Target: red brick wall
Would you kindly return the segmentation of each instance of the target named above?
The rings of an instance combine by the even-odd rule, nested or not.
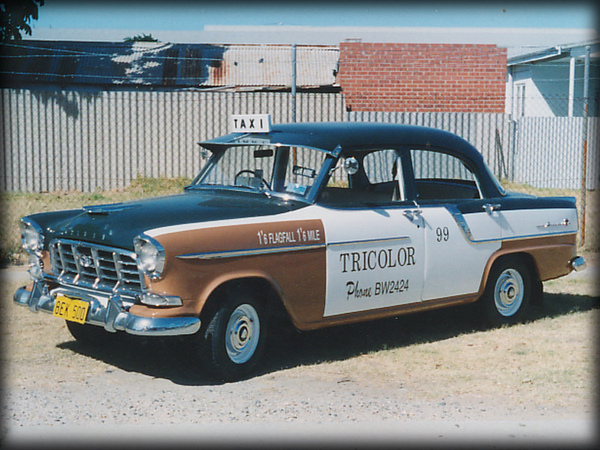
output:
[[[345,96],[347,108],[353,111],[447,112],[482,112],[503,113],[505,101],[506,50],[492,45],[456,44],[409,44],[345,42],[340,44],[340,59],[337,80]]]

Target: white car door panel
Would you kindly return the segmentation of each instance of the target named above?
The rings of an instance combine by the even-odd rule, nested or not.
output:
[[[479,290],[485,266],[491,255],[500,248],[501,228],[498,220],[485,212],[462,215],[457,209],[443,206],[422,206],[422,213],[425,229],[425,279],[422,297],[423,301],[474,293]]]
[[[421,219],[411,220],[403,213],[414,208],[390,208],[339,210],[326,210],[322,217],[327,239],[327,284],[324,316],[331,316],[394,306],[421,301],[425,255],[423,242],[424,230]]]

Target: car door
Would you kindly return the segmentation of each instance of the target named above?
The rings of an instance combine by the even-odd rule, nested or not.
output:
[[[413,148],[410,152],[417,201],[424,228],[424,285],[422,293],[422,301],[446,298],[475,293],[479,291],[486,263],[492,255],[501,245],[503,219],[501,210],[492,202],[483,198],[477,176],[469,167],[468,163],[457,156],[439,150]]]
[[[322,208],[321,214],[327,241],[327,277],[325,317],[421,302],[424,268],[424,233],[423,220],[414,212],[418,209],[414,203],[403,199],[404,189],[400,155],[394,150],[380,150],[348,159],[359,172],[351,174],[349,183],[336,181],[324,190],[318,203]]]

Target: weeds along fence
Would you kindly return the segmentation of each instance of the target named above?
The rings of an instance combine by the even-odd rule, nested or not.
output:
[[[125,187],[139,175],[146,177],[194,177],[203,165],[197,142],[228,133],[230,114],[251,113],[270,113],[274,123],[291,122],[292,95],[288,92],[110,91],[0,89],[0,135],[0,190],[17,192],[45,192],[72,190],[87,192]],[[429,126],[453,132],[465,138],[481,151],[496,176],[536,187],[581,188],[584,132],[584,119],[580,117],[522,117],[516,120],[505,114],[459,113],[346,112],[343,95],[338,93],[298,93],[296,97],[296,118],[297,122],[316,121],[378,121]],[[598,117],[588,119],[587,148],[587,189],[598,188],[599,169]]]

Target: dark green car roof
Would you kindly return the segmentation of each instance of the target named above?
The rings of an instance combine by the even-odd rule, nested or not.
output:
[[[362,149],[369,150],[401,147],[436,148],[458,156],[470,161],[473,169],[480,174],[483,191],[490,196],[501,195],[502,191],[488,169],[480,152],[466,140],[450,132],[434,128],[420,126],[386,123],[362,122],[303,122],[305,123],[273,124],[269,133],[232,133],[199,143],[203,147],[215,151],[231,146],[242,145],[279,145],[305,147],[322,150],[337,157],[343,150]]]
[[[241,145],[280,145],[303,146],[322,150],[332,153],[339,147],[343,149],[352,148],[363,148],[368,149],[394,147],[401,145],[430,146],[451,150],[457,153],[461,153],[472,159],[478,159],[481,155],[472,145],[462,138],[449,132],[433,128],[419,126],[384,123],[356,122],[307,122],[307,123],[273,124],[269,133],[233,133],[199,143],[204,147],[211,149],[216,149],[222,146]]]

